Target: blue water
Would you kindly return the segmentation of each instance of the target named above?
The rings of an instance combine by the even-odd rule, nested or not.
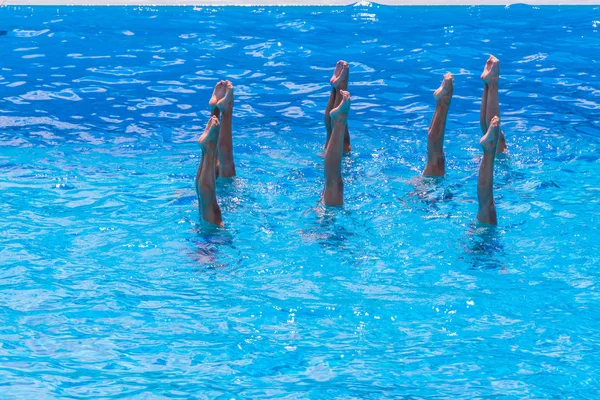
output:
[[[0,398],[104,398],[438,398],[596,398],[600,385],[600,227],[600,51],[600,9],[589,7],[499,7],[395,8],[375,6],[337,8],[134,8],[2,7],[0,13],[0,163]],[[234,147],[238,178],[217,185],[226,228],[213,231],[200,227],[193,181],[200,154],[195,142],[208,118],[207,102],[216,81],[227,78],[235,84]],[[474,225],[479,149],[480,74],[490,52],[501,60],[501,112],[511,156],[497,162],[495,185],[499,223],[495,231]],[[350,62],[352,156],[344,157],[345,208],[328,210],[318,204],[323,178],[324,111],[334,64],[340,57]],[[432,93],[448,70],[457,79],[446,132],[447,179],[437,183],[418,178],[425,162],[427,129],[434,110]]]

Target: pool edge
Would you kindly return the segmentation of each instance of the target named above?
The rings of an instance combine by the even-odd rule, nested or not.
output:
[[[112,5],[129,6],[344,6],[357,4],[367,6],[372,3],[365,1],[331,0],[215,0],[110,0],[106,1],[94,0],[0,0],[0,4],[4,6],[108,6]],[[519,1],[501,0],[381,0],[374,3],[383,5],[398,6],[485,6],[489,5],[504,6],[518,4],[534,5],[538,6],[549,5],[575,6],[588,5],[600,5],[600,0],[523,0]]]

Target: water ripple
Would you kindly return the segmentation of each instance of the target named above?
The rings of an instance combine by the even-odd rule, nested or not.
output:
[[[192,398],[322,398],[413,398],[568,397],[596,398],[600,381],[593,372],[600,361],[593,347],[600,339],[596,314],[599,258],[600,90],[594,50],[600,41],[596,7],[455,7],[451,8],[387,7],[364,1],[348,7],[0,7],[0,20],[9,22],[0,35],[0,149],[0,286],[0,344],[2,398]],[[227,228],[210,231],[200,226],[193,181],[201,154],[196,142],[210,113],[207,103],[216,81],[230,78],[236,86],[233,129],[237,179],[216,184]],[[480,132],[481,70],[490,52],[502,59],[501,114],[511,154],[496,161],[494,184],[500,223],[496,230],[474,225]],[[330,93],[329,79],[339,58],[348,60],[353,104],[349,122],[353,153],[343,159],[345,208],[329,209],[317,203],[323,186],[324,109]],[[446,127],[447,179],[436,181],[420,177],[427,153],[427,131],[436,106],[432,94],[447,70],[455,75],[455,91]]]

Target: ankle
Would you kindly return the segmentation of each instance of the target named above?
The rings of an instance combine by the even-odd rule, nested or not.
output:
[[[482,163],[491,164],[493,165],[495,160],[496,152],[498,146],[494,146],[496,147],[488,148],[483,148],[483,156]]]
[[[347,120],[347,114],[341,113],[339,113],[331,117],[334,127],[341,125],[345,125]]]
[[[215,155],[217,147],[216,143],[212,142],[207,142],[209,143],[203,143],[201,149],[204,155],[208,157],[212,157]]]
[[[338,93],[342,90],[347,91],[348,89],[348,82],[346,81],[344,82],[340,82],[336,89],[335,87],[336,93],[336,94],[340,94]]]
[[[486,86],[489,88],[498,88],[499,77],[494,77],[493,78],[489,78],[487,82],[486,81]]]
[[[452,97],[451,96],[447,96],[445,97],[441,97],[437,99],[436,103],[436,107],[442,107],[440,108],[445,109],[449,108],[451,101]]]
[[[232,106],[225,109],[222,109],[220,110],[222,119],[230,119],[232,116],[232,112],[233,112],[232,108],[233,108]]]

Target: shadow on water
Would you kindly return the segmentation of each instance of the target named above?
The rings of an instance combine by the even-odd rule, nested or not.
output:
[[[439,202],[452,200],[453,194],[450,188],[456,186],[447,183],[446,179],[443,177],[428,177],[420,176],[412,179],[408,182],[413,186],[415,190],[409,193],[410,196],[414,196],[428,204],[434,204]]]
[[[454,206],[445,206],[439,207],[443,204],[451,204],[454,197],[454,193],[460,190],[461,184],[457,182],[450,183],[443,177],[427,177],[419,176],[409,180],[407,183],[413,186],[414,190],[403,196],[399,200],[407,205],[415,206],[425,213],[431,212],[440,213],[447,213],[446,217],[450,217]]]
[[[458,259],[463,259],[472,265],[471,268],[479,270],[484,269],[492,269],[496,270],[506,268],[501,259],[504,255],[504,248],[501,242],[502,232],[495,226],[475,222],[471,224],[467,233],[466,242],[464,245],[465,249],[465,254]]]
[[[224,269],[230,264],[222,261],[222,249],[225,245],[230,248],[234,248],[232,234],[226,228],[217,226],[200,220],[200,223],[194,223],[193,232],[196,234],[189,240],[194,244],[191,256],[198,264],[207,269]]]
[[[355,233],[347,229],[344,225],[344,220],[351,216],[351,212],[341,207],[329,207],[319,203],[313,210],[316,215],[316,221],[311,222],[311,227],[300,230],[300,234],[306,241],[316,243],[325,248],[343,248],[351,238],[355,236]]]
[[[324,213],[319,217],[318,224],[319,224],[318,229],[325,233],[325,239],[322,244],[325,245],[334,243],[340,245],[344,244],[348,239],[354,236],[354,233],[345,228],[338,220],[351,215],[349,211],[339,208],[326,207]]]
[[[217,178],[217,195],[224,217],[225,226],[221,227],[211,224],[203,220],[198,209],[198,196],[193,189],[178,190],[169,204],[176,207],[193,207],[194,211],[191,218],[187,216],[183,217],[191,226],[191,236],[187,239],[192,245],[189,254],[190,258],[204,270],[224,270],[236,263],[235,258],[229,250],[238,251],[234,245],[234,236],[236,232],[227,221],[227,216],[231,214],[232,209],[240,207],[237,200],[246,189],[245,181],[235,178]],[[256,202],[257,200],[250,195],[246,195],[246,202]],[[237,263],[241,262],[238,257]]]
[[[494,178],[503,184],[506,185],[523,181],[527,180],[527,175],[519,171],[519,162],[514,160],[510,154],[503,153],[496,156]]]

